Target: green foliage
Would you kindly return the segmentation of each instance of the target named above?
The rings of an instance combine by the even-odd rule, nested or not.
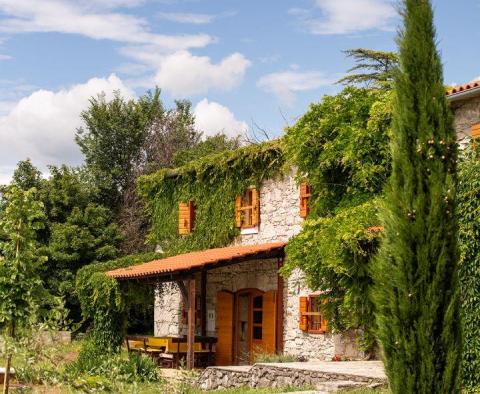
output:
[[[158,89],[136,100],[126,100],[117,93],[111,101],[107,102],[104,94],[90,100],[90,107],[80,114],[86,128],[80,128],[76,135],[76,141],[85,157],[85,162],[100,193],[102,203],[109,207],[116,207],[120,200],[121,192],[127,188],[133,174],[133,164],[139,160],[140,149],[144,141],[147,128],[158,114],[164,111],[159,98],[160,93]]]
[[[127,360],[120,354],[116,353],[106,352],[98,347],[94,342],[87,341],[84,345],[78,359],[73,363],[68,365],[66,373],[70,376],[70,381],[73,377],[85,375],[105,377],[111,379],[124,382],[154,382],[160,379],[156,364],[154,360],[146,355],[138,354],[129,354]]]
[[[396,89],[392,138],[392,174],[386,193],[385,206],[382,212],[385,234],[373,274],[375,283],[375,304],[378,328],[378,337],[382,345],[387,376],[393,393],[460,393],[461,330],[460,305],[457,266],[457,223],[455,217],[456,167],[457,152],[456,137],[442,82],[442,66],[436,47],[432,8],[429,0],[404,0],[403,5],[404,29],[400,34],[400,68],[395,80]]]
[[[377,248],[378,238],[378,232],[370,231],[370,227],[378,225],[377,211],[379,201],[375,199],[357,206],[340,210],[335,216],[310,219],[305,222],[301,233],[292,239],[287,246],[287,258],[284,273],[289,274],[294,268],[300,268],[306,275],[307,281],[310,287],[321,291],[321,297],[327,301],[324,312],[329,320],[331,329],[339,332],[347,330],[361,328],[364,332],[363,347],[370,350],[374,343],[372,330],[373,326],[373,307],[367,295],[372,284],[370,265],[372,257]]]
[[[124,335],[130,309],[143,307],[146,303],[150,303],[153,297],[153,287],[145,285],[137,285],[130,283],[122,283],[104,274],[107,271],[153,260],[161,256],[152,252],[140,255],[133,255],[102,263],[91,264],[80,269],[76,277],[76,292],[80,301],[83,318],[93,320],[93,329],[91,333],[92,345],[100,352],[113,352],[118,351]]]
[[[298,167],[300,175],[305,174],[313,189],[312,213],[316,216],[326,216],[332,214],[340,206],[351,206],[365,201],[375,194],[381,191],[390,171],[390,157],[388,149],[388,131],[391,119],[391,92],[353,88],[348,87],[335,96],[325,96],[321,103],[311,105],[308,112],[293,126],[287,129],[286,142],[287,151],[292,160]]]
[[[25,191],[13,186],[7,191],[5,198],[7,203],[0,219],[0,328],[14,325],[21,326],[30,323],[36,319],[41,306],[45,304],[45,294],[40,276],[40,266],[46,262],[46,257],[38,252],[37,233],[43,226],[43,207],[37,196],[37,191],[33,189]]]
[[[185,165],[189,162],[194,161],[215,153],[234,150],[240,147],[240,142],[239,138],[230,138],[223,134],[218,134],[206,137],[205,139],[198,142],[194,147],[182,149],[174,154],[173,161],[174,167],[179,167]]]
[[[460,279],[462,299],[463,347],[463,382],[465,387],[472,389],[476,386],[480,386],[480,179],[478,175],[480,171],[480,161],[476,149],[470,148],[460,162],[459,169],[458,206],[459,230],[460,272]]]
[[[300,268],[305,272],[310,288],[322,290],[324,298],[328,300],[324,312],[331,322],[331,327],[337,331],[360,328],[364,330],[363,347],[369,349],[373,346],[372,325],[372,305],[366,295],[372,283],[369,268],[376,250],[378,233],[366,231],[369,227],[378,225],[377,212],[378,199],[390,171],[390,156],[388,148],[388,137],[392,112],[391,101],[392,93],[387,91],[347,88],[335,96],[326,96],[320,103],[311,105],[309,111],[292,127],[287,130],[286,143],[288,155],[299,170],[299,178],[305,176],[312,187],[311,212],[300,233],[290,241],[287,247],[288,257],[284,271],[287,275],[295,268]]]
[[[189,163],[183,167],[173,170],[163,170],[151,175],[139,178],[139,190],[146,203],[146,209],[152,221],[152,227],[148,240],[152,245],[160,244],[167,254],[174,254],[190,251],[224,246],[231,242],[238,232],[234,222],[235,214],[235,196],[241,194],[250,186],[258,186],[262,180],[276,176],[280,173],[285,162],[283,151],[283,143],[280,139],[266,143],[247,146],[234,151],[228,151]],[[178,236],[178,202],[191,200],[195,202],[196,210],[195,229],[192,234],[185,236]]]
[[[25,187],[35,184],[38,188],[37,198],[43,203],[44,216],[42,220],[42,228],[36,234],[39,250],[48,257],[48,261],[41,267],[41,278],[50,294],[63,299],[67,309],[66,320],[77,322],[81,320],[77,296],[74,291],[75,276],[78,269],[93,262],[110,260],[118,256],[118,247],[121,241],[120,231],[116,225],[111,211],[96,202],[96,189],[84,177],[81,171],[64,166],[59,167],[49,166],[50,176],[46,179],[41,179],[39,171],[27,160],[18,164],[11,187]]]
[[[13,174],[12,179],[12,184],[23,190],[28,190],[34,187],[38,189],[40,185],[41,179],[41,173],[32,163],[30,159],[28,159],[19,162]]]
[[[391,52],[379,51],[362,48],[357,48],[344,51],[347,57],[353,58],[356,64],[355,66],[348,70],[348,74],[337,82],[350,86],[353,85],[359,85],[364,84],[368,86],[374,85],[376,87],[390,89],[393,84],[393,80],[395,71],[398,66],[398,54]]]

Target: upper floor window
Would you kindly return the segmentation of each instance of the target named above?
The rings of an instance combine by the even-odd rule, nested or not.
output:
[[[260,218],[259,215],[259,194],[256,188],[249,188],[243,196],[236,196],[236,226],[240,228],[252,228],[258,226]]]
[[[300,297],[300,306],[299,304],[300,317],[299,315],[300,321],[299,328],[303,331],[311,333],[323,333],[327,332],[328,326],[328,322],[324,317],[321,310],[321,306],[325,301],[318,296],[314,295],[304,297]]]
[[[476,139],[480,138],[480,123],[477,123],[471,126],[471,137],[472,139]]]
[[[309,205],[311,194],[311,187],[308,183],[304,182],[300,184],[300,217],[305,218],[308,216],[310,210]]]
[[[179,208],[178,231],[181,236],[182,235],[190,234],[193,230],[195,218],[195,209],[193,201],[189,201],[188,203],[180,202],[179,204]]]

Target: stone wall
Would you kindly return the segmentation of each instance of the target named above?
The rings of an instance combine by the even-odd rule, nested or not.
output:
[[[257,229],[244,231],[236,241],[235,244],[259,244],[272,242],[287,241],[293,236],[297,234],[301,231],[303,219],[300,216],[299,204],[300,192],[295,180],[295,172],[293,169],[289,174],[272,179],[264,181],[260,190],[260,224]]]
[[[458,139],[461,145],[465,144],[470,138],[471,134],[471,126],[475,124],[480,122],[480,97],[476,97],[471,99],[458,101],[452,103],[452,109],[454,113],[454,125],[457,133]]]
[[[284,322],[284,353],[312,360],[331,360],[335,354],[335,346],[334,337],[331,333],[321,334],[313,334],[307,333],[299,329],[299,296],[307,296],[312,293],[305,282],[303,272],[297,269],[293,271],[291,275],[286,282],[285,296],[284,303],[285,307]]]
[[[160,285],[159,289],[155,292],[154,319],[154,336],[179,336],[181,329],[181,325],[183,304],[180,290],[175,283],[167,283]]]

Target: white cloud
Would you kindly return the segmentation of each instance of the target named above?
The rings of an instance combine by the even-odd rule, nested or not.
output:
[[[158,18],[173,22],[192,24],[206,24],[210,23],[214,20],[216,16],[211,14],[186,13],[179,13],[163,12],[158,14]]]
[[[130,0],[103,0],[97,3],[69,0],[0,0],[0,11],[7,16],[0,20],[0,32],[9,33],[40,32],[53,32],[83,35],[93,39],[106,39],[126,43],[155,45],[158,50],[170,51],[183,49],[204,47],[215,40],[207,34],[181,35],[167,35],[151,33],[147,21],[141,18],[131,15],[112,11],[115,7],[138,4],[140,1]]]
[[[128,90],[120,79],[113,74],[106,78],[93,78],[83,84],[79,84],[60,91],[38,90],[17,102],[6,115],[0,117],[0,180],[10,176],[8,172],[13,164],[28,157],[32,159],[33,163],[44,170],[47,164],[59,164],[64,163],[74,165],[81,163],[81,155],[74,139],[74,134],[77,128],[81,126],[80,112],[88,107],[88,99],[104,91],[107,99],[112,98],[114,91],[118,90],[125,97],[132,97],[132,92]]]
[[[155,82],[160,87],[168,91],[175,97],[183,97],[194,95],[207,93],[210,89],[229,90],[237,86],[242,80],[246,70],[250,66],[251,62],[239,53],[235,53],[223,59],[217,64],[212,63],[210,58],[205,56],[195,56],[187,51],[180,51],[161,59],[158,70],[155,77]]]
[[[315,6],[320,12],[320,16],[313,10],[300,9],[296,8],[290,10],[289,14],[296,16],[310,33],[321,35],[344,34],[349,34],[378,29],[381,30],[392,30],[392,19],[397,15],[390,0],[315,0]]]
[[[215,102],[210,102],[205,98],[196,104],[194,110],[195,118],[195,122],[197,129],[204,132],[207,136],[216,134],[222,132],[229,136],[237,136],[248,131],[248,126],[245,122],[237,120],[232,112],[227,107]]]
[[[0,61],[7,60],[11,60],[12,58],[12,57],[8,55],[0,54]]]
[[[280,100],[289,105],[291,105],[296,101],[295,93],[298,92],[314,90],[324,86],[330,85],[333,81],[331,78],[326,77],[323,73],[315,71],[300,72],[298,71],[284,71],[268,74],[262,77],[257,83],[259,87],[278,96]]]

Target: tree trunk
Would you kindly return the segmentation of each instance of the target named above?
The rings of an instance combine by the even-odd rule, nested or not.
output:
[[[10,375],[11,361],[12,357],[11,353],[8,349],[7,351],[7,355],[6,366],[4,376],[3,394],[8,394],[9,392]],[[14,323],[12,322],[9,327],[7,335],[11,338],[13,339],[14,337]]]

